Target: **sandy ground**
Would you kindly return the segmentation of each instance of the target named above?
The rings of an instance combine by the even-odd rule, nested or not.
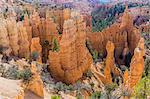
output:
[[[20,92],[21,89],[23,89],[19,86],[21,86],[21,81],[15,80],[11,80],[0,77],[0,96],[2,97],[6,97],[3,99],[10,97],[8,98],[12,99],[17,96]]]

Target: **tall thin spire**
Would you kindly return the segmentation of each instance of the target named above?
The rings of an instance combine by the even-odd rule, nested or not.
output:
[[[128,5],[127,1],[126,3],[125,1],[125,12],[129,12]]]

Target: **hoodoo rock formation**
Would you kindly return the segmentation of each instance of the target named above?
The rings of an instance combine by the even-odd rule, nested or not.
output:
[[[6,21],[2,19],[0,19],[0,25],[1,23],[0,28],[0,46],[7,49],[4,50],[7,50],[2,52],[5,53],[5,54],[8,55],[11,53],[11,50],[9,42],[9,38],[6,26]]]
[[[144,58],[143,58],[145,54],[144,47],[144,40],[142,37],[139,42],[137,47],[135,48],[133,57],[132,58],[130,65],[130,72],[127,80],[126,81],[128,82],[125,82],[126,86],[130,89],[131,89],[138,83],[142,76],[142,74],[144,70]]]
[[[107,41],[112,41],[114,43],[115,47],[115,58],[118,64],[120,64],[120,58],[119,58],[121,55],[124,48],[125,43],[127,42],[129,46],[129,50],[133,56],[134,50],[136,47],[140,38],[140,31],[135,27],[133,25],[132,17],[130,16],[128,12],[128,8],[126,6],[126,9],[124,13],[122,18],[122,22],[120,23],[115,23],[101,32],[95,33],[88,33],[87,36],[92,45],[92,47],[98,51],[98,52],[102,52],[105,57],[106,55],[106,45]]]
[[[145,53],[144,44],[144,39],[142,38],[141,37],[139,29],[133,26],[133,22],[132,19],[128,13],[128,9],[126,6],[126,9],[123,15],[121,23],[115,23],[111,26],[103,31],[99,33],[88,33],[88,36],[87,34],[88,39],[91,43],[93,48],[97,50],[98,52],[102,52],[105,57],[106,54],[106,62],[104,72],[104,74],[99,73],[98,70],[94,69],[93,68],[95,67],[92,67],[92,71],[97,79],[101,79],[101,80],[104,84],[108,84],[111,83],[112,81],[113,76],[119,76],[123,78],[124,85],[127,86],[128,89],[133,89],[134,87],[138,82],[141,79],[143,71],[144,71],[144,57]],[[132,58],[130,63],[130,61],[129,61],[130,71],[126,70],[123,75],[119,68],[114,64],[118,64],[122,66],[122,65],[121,59],[120,56],[124,57],[124,55],[126,59]],[[130,55],[131,53],[131,57],[126,55]],[[126,64],[124,63],[123,63],[124,66]],[[110,82],[109,83],[105,83],[108,82]]]
[[[111,71],[109,72],[111,72],[115,75],[113,76],[119,76],[120,74],[120,72],[115,65],[114,51],[115,47],[113,43],[109,41],[108,41],[106,45],[107,55],[106,60],[106,64],[105,62],[106,66],[105,68],[106,68],[110,67]],[[105,74],[105,76],[106,76],[106,75]]]
[[[19,50],[18,40],[19,40],[18,34],[18,30],[16,20],[13,18],[9,18],[5,21],[7,21],[7,25],[6,26],[8,31],[9,39],[9,43],[12,50],[13,55],[18,56]]]
[[[24,25],[20,22],[16,25],[18,25],[18,32],[19,42],[18,40],[19,48],[19,56],[21,57],[28,58],[26,59],[30,58],[30,50],[29,47],[30,49],[29,45],[30,45],[28,38],[28,33],[27,35],[26,28],[22,26]]]
[[[120,76],[119,75],[123,77],[124,86],[125,86],[129,89],[133,89],[136,84],[138,83],[142,76],[142,74],[144,70],[144,57],[145,53],[144,46],[144,40],[145,39],[141,38],[137,46],[134,51],[134,54],[131,61],[130,66],[130,71],[126,70],[124,73],[124,75],[122,75],[119,69],[115,65],[114,67],[114,63],[115,62],[109,61],[114,59],[114,58],[112,53],[114,53],[113,51],[114,47],[113,43],[109,41],[108,42],[106,46],[107,51],[106,64],[104,71],[104,74],[102,74],[95,69],[93,65],[91,70],[94,74],[94,75],[96,78],[101,80],[103,84],[108,84],[112,83],[112,77],[111,73],[112,73],[116,76]]]
[[[40,44],[40,38],[38,37],[34,37],[36,38],[32,38],[31,43],[31,48],[30,46],[31,50],[31,53],[32,55],[37,54],[37,61],[42,62],[41,57],[42,48]],[[34,56],[33,55],[33,57],[34,57]]]
[[[32,36],[32,28],[30,24],[29,16],[26,14],[24,16],[23,26],[27,29],[26,30],[28,37],[29,44],[31,44]]]
[[[31,65],[31,69],[32,75],[33,73],[32,79],[29,83],[27,87],[29,90],[33,92],[37,95],[41,97],[44,97],[44,88],[43,90],[44,87],[42,79],[41,80],[40,75],[37,70],[35,63],[32,63]]]
[[[32,36],[35,37],[39,37],[40,31],[39,29],[40,25],[40,21],[41,23],[40,18],[40,17],[38,13],[39,12],[34,11],[32,15],[30,16],[30,20],[32,28]]]
[[[113,74],[113,75],[117,77],[117,76],[121,76],[121,71],[115,66],[114,55],[114,51],[115,47],[113,43],[110,41],[108,41],[106,45],[107,55],[105,64],[104,73],[105,74],[102,74],[95,69],[94,68],[92,65],[92,71],[94,74],[94,75],[96,78],[101,80],[103,82],[101,83],[108,85],[106,84],[111,84],[112,82],[112,78],[113,78],[111,74],[112,72]]]
[[[85,22],[84,24],[82,16],[71,17],[73,19],[65,20],[63,27],[63,33],[61,39],[59,43],[60,47],[60,51],[56,52],[56,51],[54,52],[50,51],[49,54],[49,61],[50,65],[49,68],[53,77],[66,83],[75,83],[78,79],[82,77],[83,73],[89,68],[92,63],[92,58],[87,48],[86,47],[85,43],[86,39],[85,26]]]
[[[90,67],[92,63],[92,58],[86,46],[86,40],[88,39],[91,43],[92,47],[99,52],[103,54],[106,58],[104,70],[104,74],[100,73],[94,68],[92,69],[94,74],[99,81],[105,84],[111,84],[114,76],[122,76],[122,74],[116,65],[125,65],[125,62],[119,57],[123,55],[123,58],[127,53],[131,53],[131,59],[129,75],[127,70],[124,74],[124,81],[125,85],[129,85],[130,88],[134,87],[141,77],[144,67],[144,61],[143,57],[145,53],[144,48],[144,41],[145,40],[141,39],[140,32],[136,27],[134,27],[132,18],[128,12],[127,6],[122,18],[122,23],[115,23],[101,32],[93,33],[86,33],[86,24],[82,15],[76,11],[72,11],[69,9],[59,10],[61,9],[53,10],[49,10],[45,11],[44,16],[39,16],[42,14],[35,11],[28,16],[26,13],[22,22],[14,20],[14,18],[0,19],[0,46],[5,47],[9,50],[5,51],[8,55],[11,53],[16,56],[27,58],[31,56],[35,60],[40,62],[49,63],[48,69],[49,69],[52,76],[58,81],[64,82],[68,84],[72,84],[79,80],[82,76]],[[33,78],[30,82],[29,89],[43,98],[43,84],[39,74],[36,71],[36,66],[32,64],[31,70],[33,74]]]

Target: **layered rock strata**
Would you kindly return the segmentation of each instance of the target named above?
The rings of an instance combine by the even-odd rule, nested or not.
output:
[[[137,48],[135,48],[134,52],[134,56],[132,58],[130,65],[130,72],[128,77],[127,82],[125,82],[127,87],[130,89],[134,88],[134,86],[138,83],[142,76],[142,74],[144,70],[144,58],[143,58],[145,54],[144,45],[144,40],[145,39],[141,38],[138,44]]]
[[[30,44],[28,39],[28,35],[26,31],[26,28],[24,27],[22,22],[20,22],[16,25],[18,26],[18,30],[19,42],[18,40],[19,48],[19,56],[21,57],[28,58],[26,59],[30,58],[30,48],[29,50]]]
[[[37,13],[39,12],[34,11],[32,15],[30,16],[30,20],[32,28],[32,36],[35,37],[39,37],[40,32],[39,27],[40,29],[40,23],[41,23],[39,14]]]
[[[108,84],[112,83],[112,79],[111,72],[116,76],[122,76],[123,78],[124,86],[125,86],[130,90],[132,90],[140,80],[142,76],[142,74],[144,70],[144,57],[145,53],[144,44],[144,40],[145,39],[141,38],[134,51],[134,54],[131,61],[130,66],[130,71],[126,70],[124,73],[124,75],[122,75],[118,68],[115,65],[114,67],[114,62],[111,60],[115,59],[113,57],[114,49],[113,51],[114,47],[114,46],[112,42],[108,42],[106,46],[107,51],[106,64],[104,71],[104,74],[102,74],[96,70],[94,66],[93,65],[91,69],[95,77],[100,81],[102,81],[103,84]]]
[[[35,54],[37,54],[37,60],[37,61],[42,62],[41,57],[42,48],[40,44],[40,40],[39,37],[35,37],[37,38],[32,38],[31,45],[30,49],[31,47],[31,54],[36,56]],[[33,57],[34,57],[34,56],[33,55]]]
[[[6,26],[6,21],[2,19],[0,19],[0,25],[1,23],[0,28],[0,46],[7,49],[4,51],[3,49],[3,53],[7,54],[5,55],[10,55],[11,51],[10,45],[9,42],[9,38]]]
[[[24,16],[23,26],[27,29],[26,30],[28,36],[28,40],[31,45],[32,35],[32,26],[30,24],[30,20],[28,15],[26,13]]]
[[[37,68],[34,62],[33,64],[32,62],[31,67],[31,71],[33,75],[32,74],[32,79],[29,83],[27,87],[27,89],[28,89],[33,92],[37,95],[41,97],[44,97],[44,88],[43,90],[44,87],[42,79],[40,78],[40,74],[38,73]]]
[[[12,53],[16,56],[18,56],[19,50],[18,39],[19,41],[18,35],[18,31],[17,24],[15,19],[10,17],[10,18],[7,19],[6,22],[7,20],[7,25],[6,25],[8,32],[9,38],[10,44],[9,42],[11,49],[12,47]]]
[[[82,77],[83,73],[89,68],[92,62],[92,59],[90,54],[87,49],[85,45],[86,36],[85,29],[85,23],[83,22],[83,18],[78,16],[78,18],[77,19],[73,18],[65,21],[63,27],[63,33],[60,42],[59,41],[60,47],[60,51],[58,52],[54,52],[50,51],[49,54],[49,61],[50,65],[49,68],[53,77],[66,83],[75,83],[78,79]]]
[[[93,65],[92,68],[93,69],[91,69],[93,73],[96,78],[102,81],[102,83],[108,85],[106,84],[111,84],[112,82],[112,78],[113,78],[111,74],[111,72],[114,76],[115,77],[122,76],[122,74],[120,70],[115,66],[114,53],[115,46],[114,45],[111,41],[108,41],[106,45],[107,55],[105,64],[104,73],[105,74],[100,74],[102,73],[98,72],[98,70],[94,69]]]

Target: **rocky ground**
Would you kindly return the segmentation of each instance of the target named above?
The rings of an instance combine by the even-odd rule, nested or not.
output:
[[[53,97],[53,98],[60,97],[64,99],[76,99],[77,96],[79,99],[91,97],[98,97],[102,94],[99,92],[102,92],[104,96],[102,97],[106,97],[108,93],[108,92],[105,91],[106,88],[110,88],[112,90],[110,91],[115,90],[116,87],[118,89],[112,93],[115,94],[121,87],[120,85],[120,87],[116,85],[115,84],[107,87],[103,87],[105,86],[97,80],[90,70],[86,73],[83,75],[82,79],[81,79],[76,83],[72,85],[66,85],[66,84],[62,82],[58,82],[53,79],[47,69],[47,65],[45,64],[39,64],[37,63],[38,70],[41,74],[41,78],[42,78],[45,88],[45,97]],[[13,80],[22,80],[25,82],[29,80],[30,80],[31,73],[29,69],[28,71],[29,66],[28,61],[24,59],[15,60],[13,59],[7,62],[2,59],[1,58],[0,67],[0,71],[1,77]],[[40,97],[38,97],[31,92],[27,91],[25,93],[25,99],[28,99],[28,97],[32,97],[32,99],[40,99]],[[101,63],[93,64],[99,70],[103,68],[104,64],[102,61]],[[22,66],[23,67],[25,66],[26,70],[22,70]],[[118,96],[114,96],[114,99],[119,96],[118,94]],[[48,98],[44,98],[46,99]],[[1,56],[2,58],[2,55]]]

